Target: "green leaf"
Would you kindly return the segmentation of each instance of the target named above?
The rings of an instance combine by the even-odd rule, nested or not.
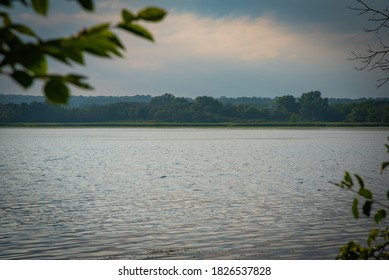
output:
[[[82,81],[83,80],[87,79],[86,78],[85,76],[74,74],[70,74],[65,77],[65,78],[68,82],[74,85],[79,87],[80,88],[89,90],[93,89],[90,85]]]
[[[41,45],[41,50],[46,54],[68,65],[71,65],[68,60],[68,59],[64,54],[64,50],[58,44],[58,42],[49,42],[42,46]]]
[[[361,189],[363,188],[359,189],[358,194],[362,196],[367,199],[371,199],[373,195],[372,194],[368,189]]]
[[[161,20],[166,16],[167,12],[163,9],[156,7],[147,7],[139,12],[138,14],[138,18],[148,21],[151,21],[156,22]]]
[[[87,29],[83,32],[81,32],[79,36],[88,35],[88,36],[94,34],[100,34],[107,31],[109,32],[110,24],[111,23],[103,23],[91,27]]]
[[[35,11],[40,14],[43,15],[47,15],[48,8],[49,4],[49,0],[32,0],[32,4]]]
[[[36,50],[37,49],[26,49],[24,58],[20,61],[21,64],[34,73],[38,75],[45,75],[47,72],[48,65],[45,57],[41,52]]]
[[[383,162],[381,166],[381,173],[383,173],[385,169],[389,164],[389,162]]]
[[[82,51],[77,49],[67,48],[69,49],[64,49],[63,52],[64,55],[72,60],[77,63],[84,65],[84,57]]]
[[[358,204],[359,202],[357,198],[356,197],[353,201],[352,208],[352,212],[355,219],[358,219],[359,217]]]
[[[372,229],[369,233],[367,241],[369,247],[370,246],[372,245],[372,241],[375,241],[377,236],[379,235],[380,231],[379,229]]]
[[[148,30],[141,26],[137,24],[130,23],[126,22],[128,23],[121,23],[117,26],[120,28],[125,30],[142,37],[151,41],[154,41],[154,39],[152,35]]]
[[[37,37],[35,33],[27,26],[23,25],[19,25],[20,24],[16,25],[12,25],[11,28],[22,34],[34,37]]]
[[[70,94],[68,87],[65,85],[62,79],[54,78],[55,79],[51,79],[45,84],[44,89],[45,95],[49,101],[50,101],[57,104],[67,104]]]
[[[92,0],[78,0],[78,1],[83,8],[89,11],[93,11],[94,9],[94,5]]]
[[[363,209],[363,213],[367,216],[369,217],[370,215],[371,208],[372,202],[370,201],[365,201],[365,202],[362,208]]]
[[[4,28],[5,27],[7,27],[11,25],[12,23],[12,22],[8,14],[6,13],[0,12],[0,17],[4,18],[3,19]]]
[[[112,42],[118,47],[124,50],[125,48],[124,46],[118,37],[113,34],[112,33],[112,37],[111,35],[108,39]]]
[[[352,186],[353,183],[350,173],[346,171],[344,176],[344,180],[349,183],[351,183]]]
[[[374,217],[376,223],[378,223],[383,220],[386,216],[386,211],[383,209],[382,209],[378,211],[377,212]]]
[[[130,11],[126,9],[122,9],[122,12],[121,13],[123,21],[127,23],[128,22],[130,22],[137,19],[135,15]]]
[[[18,50],[23,47],[24,47],[25,44],[24,43],[11,29],[7,28],[1,28],[0,31],[0,35],[1,45],[4,44],[8,46],[10,50]],[[6,58],[9,56],[8,55],[4,57]]]
[[[357,179],[358,182],[360,186],[360,188],[364,189],[364,182],[362,178],[362,176],[361,178],[358,174],[354,174],[354,175]]]
[[[14,71],[11,75],[12,78],[22,86],[25,88],[27,88],[32,85],[33,79],[27,72],[23,71]]]
[[[62,45],[65,50],[72,50],[75,52],[79,52],[84,51],[98,56],[105,57],[109,57],[113,54],[117,56],[123,56],[118,49],[123,47],[120,42],[114,34],[108,30],[104,30],[99,33],[87,34],[80,37],[70,39],[62,42]],[[72,56],[72,59],[76,59],[76,57]],[[79,60],[81,57],[79,55]],[[73,54],[76,55],[76,53]]]

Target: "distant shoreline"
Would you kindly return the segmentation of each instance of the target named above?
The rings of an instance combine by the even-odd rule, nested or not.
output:
[[[19,123],[0,123],[0,127],[28,127],[32,128],[35,127],[39,128],[50,127],[123,127],[159,127],[174,128],[197,127],[211,128],[214,127],[226,128],[231,127],[241,128],[281,127],[302,127],[306,128],[313,127],[311,128],[320,127],[356,127],[389,128],[389,123],[377,123],[335,122],[272,122],[250,123],[237,123],[233,122],[217,123],[195,123],[151,122],[96,122],[74,123],[44,123],[23,122]]]

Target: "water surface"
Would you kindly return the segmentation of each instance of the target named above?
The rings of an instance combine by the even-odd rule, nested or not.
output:
[[[186,129],[81,128],[24,129],[0,129],[0,258],[5,259],[169,259],[334,259],[340,245],[352,239],[363,241],[370,225],[366,219],[353,220],[350,209],[353,195],[328,183],[342,179],[344,169],[363,174],[367,182],[374,186],[385,186],[388,176],[379,174],[379,164],[387,158],[384,145],[389,130],[385,129]],[[384,193],[384,188],[377,187],[376,192]]]

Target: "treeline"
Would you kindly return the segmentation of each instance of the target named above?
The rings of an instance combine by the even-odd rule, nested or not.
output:
[[[123,102],[139,102],[148,103],[153,98],[149,95],[122,96],[77,96],[73,95],[75,96],[71,96],[67,105],[69,107],[80,107],[94,105],[105,105],[118,103]],[[20,104],[25,103],[29,104],[33,102],[45,102],[45,97],[41,95],[40,96],[22,95],[0,95],[0,104],[4,104],[11,103]]]
[[[240,98],[247,102],[233,102],[237,99],[230,98],[218,99],[206,96],[200,96],[194,99],[183,98],[168,94],[150,98],[149,103],[144,100],[137,102],[121,102],[110,104],[75,107],[57,106],[42,102],[23,103],[19,104],[14,103],[0,104],[0,123],[33,122],[45,123],[50,122],[64,123],[91,122],[117,122],[128,121],[133,122],[142,121],[196,123],[245,122],[360,122],[389,123],[389,101],[385,99],[369,99],[358,103],[352,102],[337,102],[330,104],[327,98],[323,98],[318,90],[301,94],[299,98],[289,95],[283,96],[271,99],[262,98],[258,99],[264,104],[250,103],[250,99]]]

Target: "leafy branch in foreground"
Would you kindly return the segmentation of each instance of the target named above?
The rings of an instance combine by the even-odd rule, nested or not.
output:
[[[351,60],[359,60],[362,64],[362,66],[355,69],[360,70],[379,70],[385,73],[385,75],[389,74],[389,46],[387,42],[386,44],[380,36],[379,39],[380,43],[373,47],[369,45],[368,49],[366,54],[358,54],[352,51],[353,57]],[[381,31],[389,27],[389,12],[388,8],[381,10],[376,9],[372,8],[363,1],[361,0],[357,0],[357,3],[359,3],[359,7],[350,7],[351,10],[357,11],[357,15],[369,15],[369,21],[375,24],[374,28],[364,29],[366,32],[370,32],[378,34]],[[383,77],[385,78],[378,79],[377,87],[380,87],[389,81],[389,76]],[[389,34],[384,34],[388,36]]]
[[[35,80],[42,80],[44,84],[43,90],[47,99],[53,103],[66,104],[70,95],[69,84],[87,90],[93,89],[91,85],[85,82],[86,77],[82,75],[71,73],[63,75],[49,73],[47,59],[51,57],[64,64],[70,66],[74,64],[85,65],[84,55],[89,54],[104,58],[121,57],[125,48],[117,35],[113,32],[114,28],[121,29],[150,41],[154,41],[152,34],[145,28],[137,23],[140,21],[157,22],[162,20],[167,14],[165,10],[155,7],[148,7],[143,9],[136,14],[126,9],[121,10],[121,21],[115,24],[107,23],[102,23],[82,30],[73,36],[56,38],[48,40],[44,40],[34,31],[26,25],[13,22],[8,13],[0,11],[0,75],[8,76],[25,89],[29,88]],[[43,16],[47,15],[49,8],[49,0],[19,0],[27,7],[31,6],[36,13]],[[77,0],[83,9],[90,12],[94,11],[94,5],[92,0]],[[0,0],[0,5],[10,8],[15,1],[7,0]]]
[[[343,180],[339,183],[331,183],[341,188],[344,188],[356,194],[358,196],[353,200],[352,207],[352,213],[355,219],[359,218],[361,211],[365,216],[370,217],[372,213],[373,205],[379,208],[374,215],[374,220],[377,225],[382,222],[386,218],[389,205],[379,200],[375,199],[373,193],[365,187],[364,181],[362,177],[356,174],[351,175],[349,172],[345,172]],[[389,259],[389,227],[382,228],[374,228],[369,232],[367,240],[367,248],[353,241],[348,242],[348,243],[340,248],[337,259]],[[389,164],[389,162],[385,162],[381,164],[381,175]],[[386,198],[389,202],[389,189],[386,194]],[[360,207],[359,200],[361,198],[364,201]],[[359,187],[358,191],[352,188],[356,185]],[[389,153],[389,145],[386,143],[387,152]],[[356,178],[357,184],[353,183]]]

